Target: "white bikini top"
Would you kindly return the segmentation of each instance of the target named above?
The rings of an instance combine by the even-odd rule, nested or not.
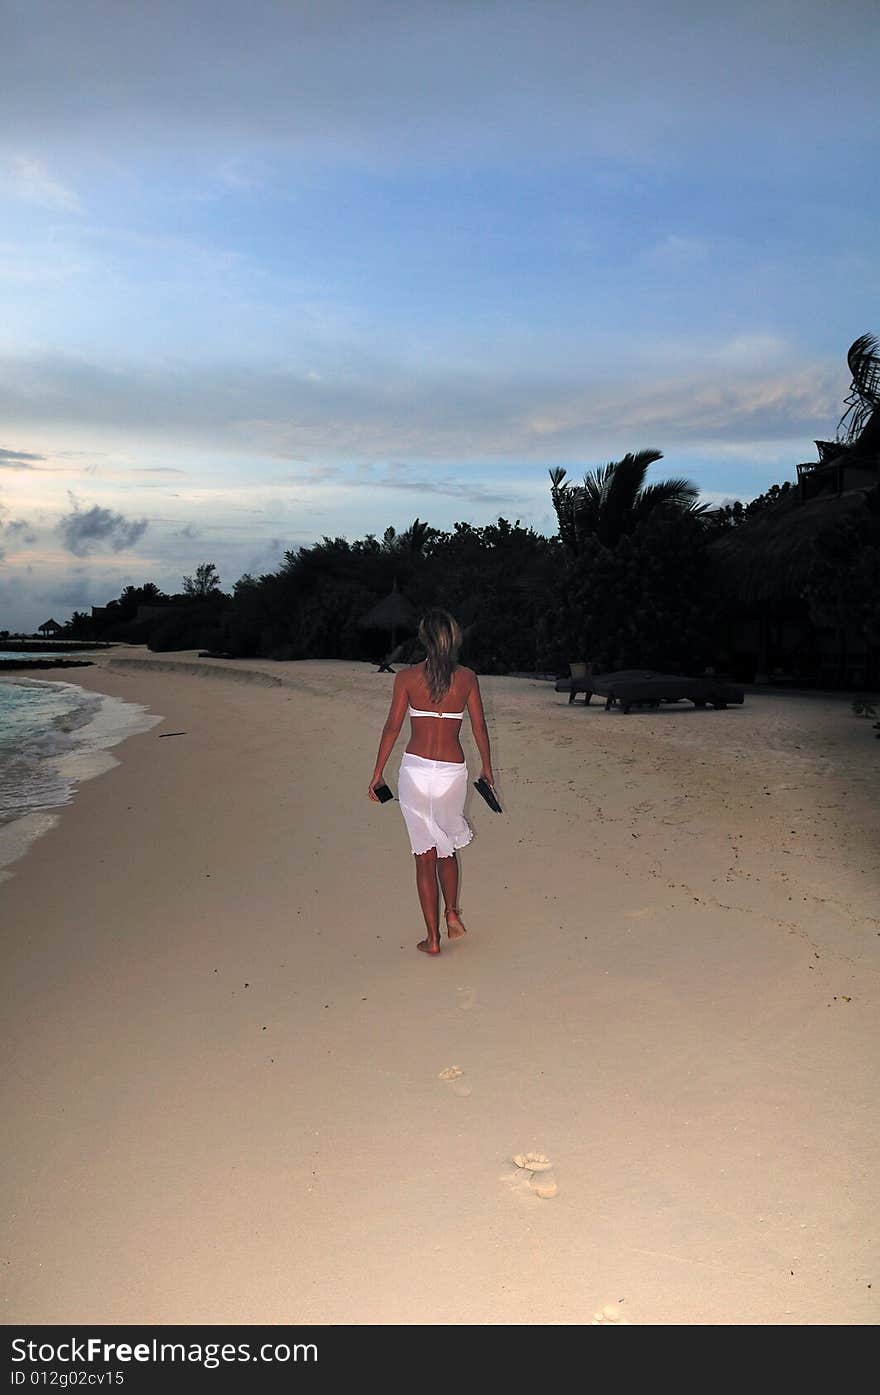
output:
[[[458,712],[441,712],[418,710],[409,705],[407,714],[411,717],[435,717],[442,718],[463,719],[464,715],[464,711]]]

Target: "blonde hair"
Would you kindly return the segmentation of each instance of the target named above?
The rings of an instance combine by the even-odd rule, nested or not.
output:
[[[432,700],[438,703],[450,688],[462,639],[461,630],[456,620],[445,610],[434,608],[427,612],[420,621],[418,636],[426,651],[425,675]]]

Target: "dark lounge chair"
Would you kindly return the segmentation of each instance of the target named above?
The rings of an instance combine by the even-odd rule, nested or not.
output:
[[[573,703],[577,693],[582,692],[586,693],[585,702],[589,703],[592,692],[592,664],[584,662],[573,662],[569,664],[570,676],[557,678],[555,686],[556,692],[569,692],[569,704]]]
[[[692,676],[659,673],[653,670],[624,670],[602,674],[593,674],[588,671],[584,676],[557,680],[556,691],[568,691],[570,703],[577,692],[584,692],[587,706],[594,694],[605,697],[605,707],[607,711],[617,704],[625,714],[637,705],[659,707],[662,702],[676,702],[686,699],[701,709],[709,705],[721,710],[732,704],[743,704],[745,691],[721,675],[710,673]]]
[[[410,665],[424,658],[424,652],[415,639],[409,638],[397,645],[382,659],[374,660],[378,665],[376,672],[385,672],[394,673],[393,664],[404,665]]]

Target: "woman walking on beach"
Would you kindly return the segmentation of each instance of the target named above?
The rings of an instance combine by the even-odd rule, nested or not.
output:
[[[416,864],[416,884],[428,935],[417,948],[434,956],[440,952],[438,880],[443,893],[448,939],[455,940],[466,934],[458,905],[459,870],[455,850],[466,845],[474,835],[462,814],[467,788],[467,768],[459,737],[465,709],[469,714],[481,762],[481,777],[494,787],[488,736],[477,677],[473,671],[456,663],[462,637],[458,623],[444,610],[432,609],[423,617],[417,633],[427,655],[424,662],[396,673],[391,705],[381,737],[375,768],[370,782],[369,798],[379,803],[374,787],[383,783],[383,773],[407,712],[411,719],[411,736],[400,765],[398,795]]]

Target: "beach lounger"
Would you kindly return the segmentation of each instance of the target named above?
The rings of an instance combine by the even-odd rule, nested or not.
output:
[[[385,672],[394,673],[393,664],[408,664],[412,662],[411,654],[414,650],[414,642],[411,638],[400,642],[385,658],[375,660],[378,664],[377,672]]]
[[[573,703],[578,693],[584,693],[585,705],[589,705],[594,690],[593,681],[592,662],[573,662],[569,664],[570,677],[558,677],[555,684],[556,692],[569,692],[569,704]]]
[[[661,702],[677,702],[685,699],[702,708],[710,705],[720,710],[731,704],[742,704],[744,700],[743,688],[729,682],[723,675],[709,674],[690,676],[660,673],[653,670],[624,670],[603,674],[588,674],[583,677],[556,680],[556,691],[569,691],[569,701],[573,702],[575,693],[581,691],[585,693],[585,705],[589,704],[593,694],[605,697],[606,711],[618,704],[625,714],[635,705],[660,706]]]
[[[557,678],[555,688],[557,692],[569,692],[569,704],[573,703],[575,697],[578,692],[586,692],[586,702],[589,703],[591,694],[590,683],[591,664],[584,662],[571,662],[569,666],[570,676]]]

